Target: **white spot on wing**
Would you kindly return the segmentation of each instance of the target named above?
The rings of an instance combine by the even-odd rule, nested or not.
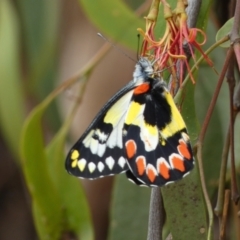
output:
[[[122,131],[126,114],[128,110],[131,99],[132,98],[133,90],[131,90],[125,94],[117,101],[112,106],[107,112],[103,122],[111,124],[113,128],[113,130],[109,136],[108,140],[107,141],[107,146],[110,148],[118,147],[121,149],[123,148],[122,135]]]
[[[105,144],[100,144],[99,142],[98,147],[97,155],[100,157],[102,157],[105,152],[106,148],[106,144],[104,143]]]
[[[93,134],[97,135],[98,138],[100,142],[103,141],[101,142],[106,142],[106,141],[108,137],[108,135],[103,132],[99,129],[96,129],[95,133]]]
[[[183,139],[185,142],[189,142],[190,139],[188,135],[184,132],[181,133]]]
[[[121,156],[118,160],[118,164],[121,168],[125,168],[124,167],[126,163],[126,162],[125,158]]]
[[[92,137],[94,133],[94,130],[91,130],[88,134],[83,141],[84,146],[87,148],[90,146]]]
[[[86,165],[87,161],[84,159],[80,159],[77,164],[81,172],[82,171],[83,171]]]
[[[118,126],[115,126],[108,139],[107,144],[109,148],[114,148],[116,146],[120,148],[121,149],[123,148],[122,137],[122,132],[124,121],[125,113],[119,120],[118,124],[116,125]]]
[[[89,146],[92,153],[95,154],[97,153],[98,147],[98,140],[92,138],[90,144],[90,146]]]
[[[146,184],[143,180],[135,176],[137,179],[139,181],[144,184]]]
[[[114,160],[111,156],[107,158],[106,158],[105,162],[106,164],[109,168],[111,171],[113,168],[113,166],[115,162]]]
[[[100,173],[101,172],[102,172],[104,168],[104,164],[101,162],[99,162],[97,166],[97,167]]]
[[[169,181],[165,183],[165,187],[166,186],[170,184],[175,182],[173,181]]]
[[[96,167],[96,165],[92,162],[91,161],[88,165],[88,168],[91,174],[92,173],[95,171]]]

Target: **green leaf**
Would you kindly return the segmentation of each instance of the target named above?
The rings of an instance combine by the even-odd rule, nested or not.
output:
[[[41,126],[42,120],[42,116],[45,109],[40,105],[35,108],[27,119],[24,125],[22,136],[21,152],[22,160],[22,165],[26,181],[28,187],[35,205],[35,212],[40,214],[34,216],[45,228],[44,234],[40,231],[38,231],[41,239],[48,239],[47,236],[51,239],[57,239],[61,236],[62,226],[63,211],[62,210],[62,204],[60,200],[60,197],[55,187],[48,171],[47,162],[47,157],[45,153],[44,145],[43,132]],[[41,228],[37,229],[40,230]]]
[[[53,79],[56,77],[56,64],[58,59],[57,46],[58,48],[59,33],[60,15],[61,3],[57,0],[50,0],[52,1],[44,0],[40,1],[18,0],[19,11],[22,21],[23,41],[27,56],[27,60],[26,62],[29,72],[27,77],[28,87],[30,87],[30,91],[35,93],[35,96],[40,97],[45,97],[52,89],[54,85]]]
[[[114,188],[112,204],[112,209],[110,230],[109,239],[114,240],[130,239],[132,240],[147,239],[147,232],[148,218],[150,197],[151,189],[149,188],[140,187],[136,185],[131,183],[124,174],[120,174],[122,175],[116,177],[116,182]]]
[[[92,239],[92,235],[93,231],[91,228],[91,222],[89,210],[84,191],[83,190],[78,179],[68,174],[64,166],[65,162],[65,155],[63,150],[64,148],[66,136],[72,119],[68,119],[62,127],[58,133],[51,142],[47,148],[47,154],[49,161],[49,170],[52,174],[52,178],[59,194],[64,208],[64,218],[65,232],[70,230],[76,234],[82,239]]]
[[[228,20],[218,31],[216,35],[216,41],[218,41],[224,37],[230,34],[231,31],[233,26],[234,18],[232,18]],[[231,44],[230,40],[228,40],[228,41],[221,44],[220,47],[225,48],[229,48]]]
[[[59,239],[63,233],[73,233],[86,239],[91,239],[91,225],[88,208],[82,188],[78,181],[67,174],[64,169],[64,141],[68,127],[71,121],[67,121],[59,132],[49,145],[47,151],[44,145],[44,141],[43,130],[41,125],[44,112],[62,88],[58,88],[31,112],[24,125],[22,136],[21,149],[22,165],[27,184],[33,200],[33,204],[34,216],[38,232],[40,239]]]
[[[112,38],[126,45],[132,49],[136,50],[137,43],[137,39],[136,37],[138,33],[137,28],[144,28],[144,21],[137,16],[123,1],[117,0],[113,1],[111,0],[99,1],[79,0],[79,4],[80,3],[89,19],[93,22],[95,26],[99,28],[102,32],[106,34]]]
[[[168,229],[171,233],[174,239],[178,240],[187,239],[201,240],[205,240],[207,235],[207,225],[205,209],[205,205],[203,200],[202,191],[198,174],[197,166],[195,166],[194,170],[187,176],[183,179],[173,184],[166,186],[161,189],[162,192],[167,221],[164,227]]]
[[[195,167],[189,174],[181,180],[172,184],[167,185],[161,189],[164,204],[164,208],[166,213],[166,223],[164,226],[163,236],[164,240],[170,232],[174,239],[188,239],[191,237],[196,240],[201,239],[206,239],[207,227],[207,219],[205,211],[205,206],[204,199],[202,195],[202,191],[201,184],[198,174],[198,166],[195,162]],[[194,96],[194,87],[190,80],[183,90],[185,97],[181,109],[181,113],[184,119],[187,126],[191,141],[193,146],[196,142],[199,131],[199,128],[195,113]],[[181,231],[182,228],[185,231]],[[199,232],[203,231],[203,233]]]
[[[20,72],[19,53],[19,45],[18,20],[12,6],[11,1],[6,0],[2,0],[0,3],[0,14],[1,18],[0,25],[0,92],[0,126],[9,147],[12,151],[13,155],[18,156],[19,152],[19,144],[20,134],[22,126],[24,119],[24,114],[25,110]]]
[[[18,8],[21,21],[22,38],[26,57],[24,63],[26,71],[25,82],[25,91],[30,93],[34,97],[36,102],[38,102],[45,98],[52,90],[55,86],[55,81],[57,77],[57,67],[59,59],[58,51],[59,41],[60,18],[61,16],[60,12],[62,4],[60,0],[50,0],[52,1],[45,0],[37,1],[21,0],[17,0]],[[59,114],[55,102],[47,109],[46,120],[51,128],[55,131],[59,128],[61,124]]]

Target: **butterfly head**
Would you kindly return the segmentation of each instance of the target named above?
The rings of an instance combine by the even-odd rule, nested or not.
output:
[[[135,68],[135,70],[133,74],[134,81],[138,82],[136,81],[140,80],[145,79],[149,77],[154,74],[153,64],[146,58],[140,58],[140,59],[136,65]]]

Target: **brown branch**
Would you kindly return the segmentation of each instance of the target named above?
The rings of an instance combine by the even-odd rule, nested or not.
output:
[[[229,88],[230,106],[230,146],[231,166],[231,195],[234,202],[237,203],[239,199],[239,195],[237,185],[236,173],[235,164],[234,142],[234,116],[233,97],[235,85],[234,68],[234,64],[235,60],[233,56],[230,60],[229,65],[229,67],[226,76]]]
[[[223,68],[219,77],[219,78],[214,94],[209,106],[206,117],[205,117],[201,131],[199,137],[199,141],[202,142],[203,142],[206,132],[208,126],[214,109],[219,93],[224,79],[226,73],[228,68],[229,62],[233,54],[233,48],[230,48],[228,51],[225,62],[224,63]]]
[[[153,188],[151,191],[151,196],[149,214],[148,231],[148,235],[147,240],[162,240],[162,230],[164,222],[163,217],[164,216],[163,202],[161,194],[161,190],[158,188]]]
[[[223,212],[224,199],[225,185],[227,168],[228,156],[230,144],[230,126],[229,126],[223,149],[221,160],[221,164],[219,180],[218,187],[218,194],[216,206],[214,209],[214,213],[221,219]]]
[[[197,23],[198,15],[200,11],[202,0],[188,0],[188,6],[186,10],[188,17],[188,22],[187,20],[188,25],[190,28],[195,27]]]
[[[223,213],[222,220],[220,228],[220,240],[224,240],[225,239],[226,231],[227,217],[229,205],[230,199],[230,190],[226,190],[225,192],[224,203],[224,208]]]
[[[240,44],[239,42],[240,38],[239,34],[240,24],[240,0],[237,0],[235,8],[234,18],[233,27],[230,36],[231,41],[233,45],[234,51],[236,58],[239,70],[240,70]]]
[[[240,85],[238,82],[238,84],[235,91],[233,99],[233,106],[235,111],[240,111]]]

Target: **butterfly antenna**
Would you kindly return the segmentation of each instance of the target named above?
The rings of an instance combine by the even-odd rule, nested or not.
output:
[[[111,41],[105,37],[100,33],[97,33],[97,35],[106,41],[119,52],[123,54],[125,56],[131,60],[136,63],[136,60],[135,60],[128,55],[121,49],[115,44]]]
[[[139,60],[140,53],[139,55],[140,49],[140,34],[137,35],[138,40],[137,45],[137,59]]]
[[[164,68],[164,69],[156,71],[155,73],[161,73],[166,70],[173,67],[175,64],[173,64],[169,66]]]

